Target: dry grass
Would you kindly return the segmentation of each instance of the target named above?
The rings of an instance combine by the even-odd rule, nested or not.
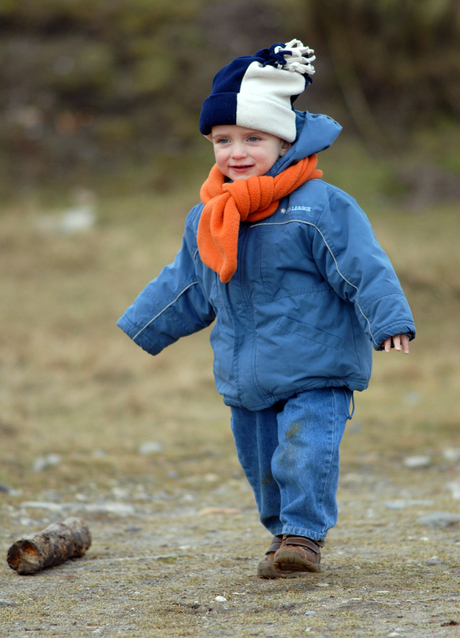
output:
[[[4,482],[16,483],[26,478],[33,458],[48,452],[86,455],[99,448],[129,457],[144,440],[157,439],[166,444],[224,444],[229,455],[228,414],[214,388],[207,331],[181,341],[156,358],[149,357],[125,338],[115,325],[117,318],[147,282],[172,258],[180,244],[184,215],[194,201],[194,194],[159,198],[145,195],[99,201],[99,223],[91,232],[67,236],[41,233],[34,228],[38,214],[19,206],[3,212],[1,219],[1,266],[4,274],[1,285],[1,423]],[[412,306],[419,334],[408,357],[376,353],[371,388],[356,397],[356,420],[363,425],[361,433],[353,438],[353,445],[370,452],[377,445],[382,456],[456,445],[460,415],[457,401],[460,379],[458,316],[460,305],[460,255],[457,249],[460,222],[455,208],[439,207],[425,216],[383,208],[371,217],[377,235],[393,261]],[[355,454],[345,440],[344,455]]]

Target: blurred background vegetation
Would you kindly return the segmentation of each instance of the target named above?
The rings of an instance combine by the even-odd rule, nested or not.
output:
[[[250,54],[277,41],[299,38],[317,51],[315,82],[296,103],[297,108],[330,114],[375,157],[407,160],[390,189],[425,193],[427,198],[458,198],[460,165],[460,1],[448,0],[179,0],[0,0],[0,175],[4,197],[10,198],[42,188],[53,190],[78,185],[122,191],[133,187],[165,192],[178,186],[189,172],[210,160],[210,148],[198,131],[198,118],[203,99],[208,95],[214,73],[237,55]]]
[[[297,101],[298,108],[332,116],[345,127],[332,149],[319,156],[325,179],[355,196],[369,216],[382,245],[391,258],[413,310],[418,332],[410,357],[378,355],[371,388],[359,396],[355,420],[342,450],[345,467],[395,464],[388,472],[394,480],[404,454],[432,454],[441,461],[444,448],[460,449],[460,372],[458,319],[460,312],[460,215],[460,0],[121,0],[0,0],[0,269],[7,274],[0,279],[0,482],[32,491],[65,485],[84,490],[93,480],[146,480],[150,471],[161,486],[177,487],[168,473],[232,475],[236,465],[227,412],[215,390],[207,330],[179,342],[164,355],[151,358],[128,341],[115,326],[119,315],[162,266],[171,262],[180,245],[186,212],[197,202],[199,188],[213,161],[211,144],[198,133],[198,116],[216,71],[236,56],[252,53],[275,42],[298,38],[316,50],[314,83]],[[63,462],[48,473],[32,471],[38,455],[58,454]],[[139,446],[152,440],[164,445],[164,454],[151,459],[138,454]],[[460,465],[447,468],[451,480],[460,475]]]

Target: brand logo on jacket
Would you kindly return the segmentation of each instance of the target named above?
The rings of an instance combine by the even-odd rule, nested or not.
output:
[[[297,211],[305,211],[309,212],[311,211],[311,207],[303,206],[292,206],[288,208],[281,208],[280,211],[282,214],[286,214],[290,212]]]

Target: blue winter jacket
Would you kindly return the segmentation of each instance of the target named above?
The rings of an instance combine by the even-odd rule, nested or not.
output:
[[[165,268],[140,294],[117,323],[142,348],[154,355],[183,336],[193,333],[215,322],[210,338],[214,353],[214,372],[217,388],[228,405],[260,410],[306,389],[345,386],[352,390],[363,390],[368,386],[372,363],[372,347],[378,351],[386,338],[402,333],[415,337],[415,328],[410,309],[390,261],[378,243],[369,221],[354,199],[341,190],[319,179],[309,181],[281,201],[276,212],[260,222],[241,224],[238,245],[238,268],[229,283],[223,284],[216,273],[201,262],[196,239],[198,224],[203,205],[195,206],[187,217],[183,244],[173,263]],[[327,116],[297,113],[298,139],[284,157],[277,162],[268,174],[276,174],[298,159],[327,148],[340,133],[340,126]]]

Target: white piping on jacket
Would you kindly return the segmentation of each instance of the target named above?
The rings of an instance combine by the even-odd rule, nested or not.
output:
[[[264,222],[252,224],[250,228],[254,228],[258,226],[273,225],[284,225],[295,222],[313,227],[320,235],[324,243],[331,255],[333,259],[338,273],[342,279],[359,293],[359,288],[347,279],[341,272],[338,266],[338,264],[333,252],[320,229],[313,223],[298,219],[294,219],[281,222]],[[371,328],[370,321],[364,313],[359,303],[355,302],[360,312],[367,323],[371,338],[375,345],[379,345],[374,338]]]
[[[181,296],[191,287],[198,284],[198,280],[191,283],[179,293],[175,299],[166,306],[155,316],[142,327],[133,337],[133,341],[153,322],[171,306],[176,303]]]

